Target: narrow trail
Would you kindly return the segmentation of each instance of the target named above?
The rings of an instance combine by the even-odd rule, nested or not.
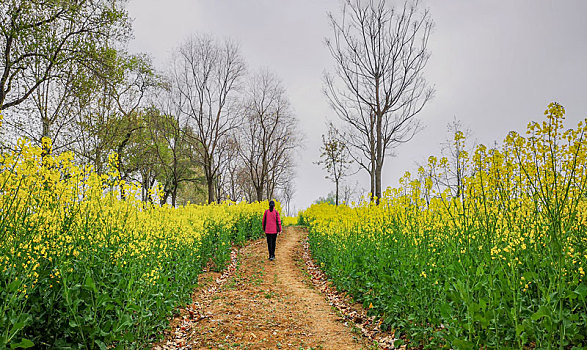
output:
[[[371,348],[360,334],[344,324],[342,320],[320,292],[311,287],[308,276],[304,275],[302,256],[302,241],[307,234],[303,228],[289,227],[277,238],[276,261],[267,261],[268,254],[265,240],[259,240],[241,249],[234,274],[226,280],[223,286],[210,296],[206,293],[194,295],[194,305],[199,309],[195,312],[184,310],[181,321],[172,322],[172,328],[179,331],[167,334],[167,339],[154,347],[154,349],[227,349],[231,348],[254,349],[365,349]]]

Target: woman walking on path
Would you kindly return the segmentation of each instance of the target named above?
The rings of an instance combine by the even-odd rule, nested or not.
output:
[[[281,220],[279,214],[275,208],[275,203],[272,199],[269,203],[269,209],[264,212],[262,223],[264,232],[266,233],[269,255],[269,260],[275,260],[275,250],[277,234],[281,233],[282,229],[281,224]]]

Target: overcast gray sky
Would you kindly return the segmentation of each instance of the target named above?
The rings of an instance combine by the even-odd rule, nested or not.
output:
[[[554,100],[566,107],[567,127],[573,127],[587,116],[587,0],[557,1],[534,0],[514,1],[428,0],[421,3],[430,9],[435,24],[429,46],[432,55],[425,72],[426,79],[436,87],[436,94],[419,115],[425,129],[411,141],[398,148],[396,157],[386,159],[382,186],[394,186],[406,170],[415,171],[417,162],[425,162],[429,155],[439,154],[441,144],[447,137],[446,125],[456,117],[472,130],[476,141],[489,145],[502,140],[510,130],[524,131],[529,120],[542,120],[546,105]],[[327,11],[339,13],[340,0],[130,0],[129,12],[134,21],[134,39],[131,43],[131,51],[151,54],[158,69],[164,69],[174,49],[193,33],[208,33],[220,38],[228,37],[238,42],[250,70],[266,67],[281,78],[305,135],[305,145],[298,161],[295,198],[293,205],[299,209],[305,208],[315,200],[333,190],[333,185],[324,178],[325,172],[312,162],[318,161],[321,135],[326,131],[326,120],[338,121],[322,92],[322,75],[325,70],[331,70],[333,62],[323,40],[332,34],[327,19]],[[361,181],[363,188],[368,188],[368,174],[361,172],[348,182]]]

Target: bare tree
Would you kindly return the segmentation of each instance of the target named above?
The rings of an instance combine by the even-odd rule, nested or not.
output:
[[[335,183],[335,205],[338,206],[339,202],[339,189],[340,181],[349,174],[349,166],[353,162],[349,160],[349,150],[346,144],[332,123],[330,122],[327,135],[322,135],[323,144],[320,149],[321,152],[320,159],[317,164],[322,166],[329,174],[325,177]]]
[[[284,204],[285,204],[286,213],[288,216],[292,216],[293,212],[292,208],[291,207],[291,202],[295,193],[295,187],[293,182],[293,178],[291,178],[279,192],[279,200]]]
[[[476,144],[471,142],[472,132],[470,129],[464,127],[461,122],[455,118],[452,122],[447,125],[447,130],[450,136],[442,145],[442,155],[448,159],[445,163],[444,170],[441,178],[438,179],[439,184],[450,189],[453,196],[464,199],[464,186],[463,179],[470,174],[467,173],[467,164]]]
[[[245,65],[239,53],[238,46],[230,41],[226,41],[220,44],[210,37],[202,36],[195,36],[184,43],[177,52],[173,64],[173,83],[184,100],[181,112],[189,118],[195,140],[199,145],[196,149],[198,153],[198,159],[204,171],[208,190],[208,203],[214,202],[215,186],[219,172],[221,156],[229,149],[228,139],[238,124],[238,119],[230,113],[234,112],[231,106],[239,81],[245,72]]]
[[[228,146],[228,152],[225,153],[220,161],[221,166],[220,169],[220,175],[218,179],[217,196],[218,201],[229,199],[233,201],[240,201],[243,197],[243,192],[239,185],[239,171],[242,166],[242,162],[239,156],[239,146],[236,136],[231,136],[227,142]]]
[[[272,74],[267,71],[261,71],[251,77],[244,104],[245,124],[240,135],[239,152],[256,193],[256,200],[260,201],[267,198],[272,198],[276,189],[285,183],[293,167],[293,151],[298,146],[299,136],[297,120],[291,111],[285,90],[278,79]]]
[[[236,177],[237,185],[241,193],[242,193],[243,199],[250,203],[255,201],[257,197],[256,189],[254,187],[250,178],[250,173],[246,166],[247,165],[242,164],[237,170]]]
[[[378,200],[382,192],[381,175],[386,155],[390,155],[394,146],[409,141],[419,129],[419,121],[415,118],[433,94],[433,89],[429,87],[423,77],[423,71],[429,57],[427,46],[432,26],[432,22],[428,10],[421,13],[417,10],[417,2],[410,5],[406,2],[401,9],[389,8],[385,0],[346,0],[339,20],[329,13],[334,39],[327,39],[326,43],[335,62],[335,75],[325,74],[325,92],[333,109],[348,126],[348,142],[353,150],[352,155],[359,165],[371,175],[371,197]]]
[[[268,178],[266,194],[266,198],[275,198],[278,192],[282,191],[292,183],[294,178],[295,178],[293,152],[291,152],[297,145],[290,149],[289,151],[275,157],[272,161],[273,166],[271,166]]]
[[[358,196],[360,196],[360,192],[361,193],[365,192],[360,188],[358,181],[353,186],[346,184],[342,186],[341,193],[341,198],[343,203],[348,205]]]

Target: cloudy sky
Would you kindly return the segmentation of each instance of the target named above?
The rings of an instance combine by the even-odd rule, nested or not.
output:
[[[455,118],[471,129],[477,142],[490,145],[503,139],[510,130],[523,131],[530,120],[542,120],[544,108],[552,101],[557,101],[567,108],[567,127],[573,127],[587,115],[587,1],[522,0],[512,1],[428,0],[420,3],[430,9],[435,25],[429,44],[431,55],[425,74],[426,79],[436,87],[436,94],[419,115],[425,129],[411,141],[396,150],[397,156],[385,160],[383,187],[396,186],[399,178],[406,170],[416,170],[416,162],[425,162],[428,156],[439,153],[441,144],[448,136],[445,126]],[[321,167],[312,163],[318,160],[321,141],[328,120],[337,120],[322,92],[322,72],[332,70],[333,62],[323,40],[331,35],[326,12],[340,13],[341,0],[129,0],[129,12],[134,21],[134,37],[130,50],[151,54],[158,69],[164,69],[174,49],[193,33],[204,33],[237,41],[250,70],[268,68],[281,78],[305,136],[305,144],[298,161],[294,206],[299,209],[306,207],[319,197],[327,195],[333,188]],[[348,181],[368,189],[368,175],[362,172]]]

